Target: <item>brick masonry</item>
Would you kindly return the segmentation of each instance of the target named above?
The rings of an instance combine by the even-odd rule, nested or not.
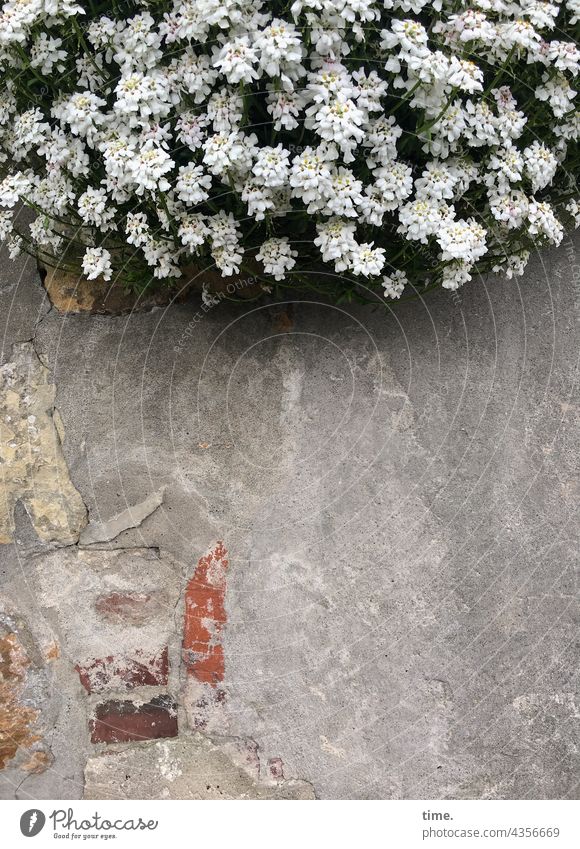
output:
[[[227,552],[222,542],[218,542],[216,546],[200,559],[193,574],[186,587],[183,644],[183,659],[189,673],[199,681],[215,687],[224,680],[225,666],[223,648],[221,642],[221,633],[226,620],[225,600],[228,559]]]
[[[225,601],[227,587],[228,553],[222,541],[215,544],[198,562],[185,590],[182,658],[186,674],[183,693],[189,724],[193,729],[208,732],[224,732],[228,728],[225,713],[227,694],[223,685],[225,674],[225,660],[222,642],[222,632],[227,620]]]
[[[97,706],[94,717],[90,722],[91,743],[118,743],[176,737],[178,732],[177,713],[177,705],[170,696],[163,695],[143,704],[137,704],[131,701],[110,700]]]
[[[97,693],[117,689],[132,689],[138,686],[166,686],[168,682],[169,667],[168,646],[153,655],[137,649],[132,655],[111,655],[101,659],[95,659],[75,666],[82,684],[88,693]]]
[[[248,793],[253,798],[313,798],[312,788],[304,782],[286,781],[281,758],[261,758],[258,744],[252,739],[232,735],[228,728],[226,666],[223,638],[227,621],[226,598],[229,555],[223,542],[216,542],[200,557],[187,580],[179,564],[151,549],[109,552],[71,547],[45,557],[40,572],[45,606],[83,612],[68,619],[57,640],[45,639],[44,663],[60,663],[68,672],[73,697],[80,708],[78,725],[70,730],[70,743],[81,748],[86,766],[87,798],[104,790],[94,788],[98,773],[115,769],[111,761],[122,756],[118,744],[125,745],[127,787],[120,793],[145,794],[131,765],[139,763],[141,743],[151,748],[151,799],[163,785],[166,798],[235,798]],[[40,735],[41,712],[26,703],[26,683],[31,661],[14,632],[7,632],[0,642],[0,690],[13,725],[0,712],[0,723],[8,727],[7,739],[0,738],[0,766],[19,757],[19,767],[29,774],[45,770],[53,760]],[[207,760],[210,752],[220,778]],[[180,709],[188,723],[178,722]],[[189,764],[186,751],[197,759]],[[78,697],[79,682],[84,696]]]

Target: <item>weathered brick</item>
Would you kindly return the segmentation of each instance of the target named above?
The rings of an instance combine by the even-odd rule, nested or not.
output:
[[[284,780],[284,765],[282,759],[279,757],[275,757],[268,760],[268,769],[269,777],[278,781]]]
[[[226,588],[226,573],[228,566],[227,552],[222,542],[218,542],[210,552],[199,560],[194,573],[187,585],[185,595],[185,614],[183,644],[183,659],[189,674],[193,675],[198,681],[215,687],[223,680],[225,668],[221,634],[223,626],[226,621],[226,612],[224,603]]]
[[[95,601],[95,609],[105,620],[113,622],[123,621],[129,624],[141,624],[150,618],[152,607],[156,606],[151,594],[138,592],[112,592],[101,596]]]
[[[155,698],[144,704],[136,704],[131,701],[110,700],[96,706],[95,717],[90,722],[91,742],[96,743],[116,743],[174,737],[178,735],[177,714],[177,705],[170,696],[164,695]]]
[[[119,655],[112,655],[104,658],[96,659],[75,666],[81,681],[88,693],[97,693],[114,689],[131,689],[137,686],[149,685],[163,686],[167,685],[169,669],[168,648],[164,648],[154,655],[138,649],[129,656]]]

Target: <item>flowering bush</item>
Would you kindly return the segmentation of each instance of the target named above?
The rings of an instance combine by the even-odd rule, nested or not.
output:
[[[580,52],[574,40],[580,16],[580,1],[424,0],[192,0],[77,3],[73,0],[7,0],[0,16],[0,64],[6,81],[0,100],[1,129],[0,235],[9,241],[11,256],[25,249],[49,264],[78,263],[88,278],[119,276],[135,286],[153,278],[179,278],[185,265],[216,266],[224,277],[259,267],[264,286],[310,286],[337,298],[398,298],[408,284],[455,289],[483,270],[521,275],[533,245],[561,242],[564,227],[580,221],[577,185],[580,113],[574,104]],[[39,213],[28,232],[15,231],[12,211],[20,201]]]

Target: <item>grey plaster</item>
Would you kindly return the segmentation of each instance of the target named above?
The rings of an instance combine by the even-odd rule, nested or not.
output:
[[[33,336],[37,325],[50,309],[50,304],[36,270],[36,262],[25,253],[13,260],[9,259],[6,244],[0,244],[0,365],[10,360],[12,345],[16,342],[29,341]],[[20,227],[26,228],[26,221],[33,219],[24,208],[17,214],[16,219]]]
[[[265,759],[281,756],[288,775],[308,780],[319,798],[578,798],[578,479],[580,243],[569,240],[559,249],[535,258],[521,280],[475,280],[455,297],[444,292],[386,313],[365,308],[340,309],[317,303],[295,303],[292,328],[279,323],[279,306],[220,304],[197,319],[199,301],[123,317],[47,315],[38,328],[34,345],[52,372],[66,436],[63,448],[72,480],[88,508],[91,522],[103,521],[166,485],[164,503],[137,528],[125,531],[103,548],[159,546],[190,568],[217,538],[224,541],[230,556],[224,639],[229,734],[256,740]]]

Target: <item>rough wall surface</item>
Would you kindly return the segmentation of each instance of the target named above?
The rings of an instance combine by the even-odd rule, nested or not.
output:
[[[122,316],[60,315],[46,304],[32,266],[5,270],[0,295],[6,305],[2,360],[11,369],[27,341],[55,394],[64,487],[83,498],[73,536],[37,533],[26,513],[26,497],[5,508],[15,529],[0,548],[0,686],[5,707],[0,715],[0,795],[9,798],[240,798],[578,798],[578,480],[580,243],[570,241],[532,264],[523,280],[475,281],[454,299],[448,293],[398,308],[394,313],[307,303],[201,308],[198,301]],[[89,524],[79,537],[86,505]]]

